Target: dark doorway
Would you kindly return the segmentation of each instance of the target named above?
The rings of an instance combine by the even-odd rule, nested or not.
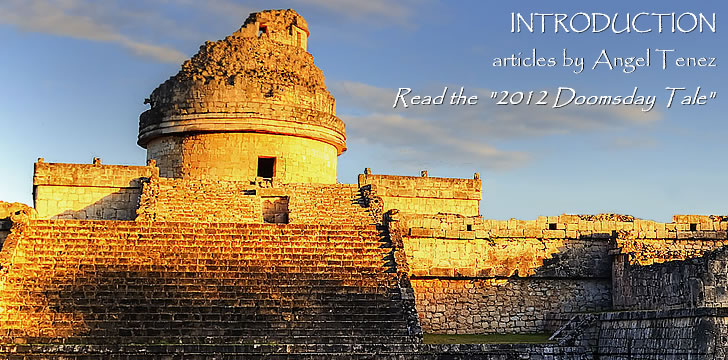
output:
[[[272,179],[275,175],[275,169],[276,157],[258,157],[258,165],[257,176],[263,178]]]

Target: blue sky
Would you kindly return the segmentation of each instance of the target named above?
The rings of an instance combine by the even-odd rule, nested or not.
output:
[[[31,203],[33,162],[40,156],[51,162],[90,162],[95,155],[107,164],[144,164],[145,152],[135,144],[139,114],[147,108],[142,102],[157,85],[177,72],[182,61],[195,53],[204,40],[218,40],[238,29],[249,12],[272,8],[294,8],[307,19],[310,29],[309,50],[326,76],[327,86],[337,99],[337,113],[346,122],[349,150],[339,158],[339,182],[352,183],[366,166],[381,174],[417,175],[424,168],[431,176],[470,177],[478,171],[485,183],[481,212],[485,217],[531,219],[543,214],[618,212],[668,222],[673,214],[726,214],[728,173],[722,161],[728,152],[726,115],[726,37],[721,25],[725,2],[630,1],[594,2],[575,1],[529,2],[376,0],[206,1],[177,0],[117,1],[65,0],[4,0],[0,5],[0,36],[3,46],[0,58],[0,153],[0,200]],[[510,33],[511,12],[632,14],[639,13],[717,13],[717,33],[662,34],[564,33]],[[493,68],[493,59],[536,50],[539,56],[560,58],[565,47],[572,56],[584,57],[589,68],[603,48],[613,57],[643,56],[647,49],[675,49],[674,57],[716,57],[716,67],[662,69],[654,62],[629,74],[603,67],[574,75],[569,68]],[[629,95],[636,86],[640,94],[658,96],[655,110],[645,113],[631,106],[567,106],[561,109],[530,105],[497,106],[489,97],[490,91],[553,91],[563,85],[585,95]],[[439,95],[444,87],[465,89],[468,94],[481,96],[477,106],[427,106],[391,109],[398,88],[407,87],[421,95]],[[665,108],[669,86],[718,92],[706,105]]]

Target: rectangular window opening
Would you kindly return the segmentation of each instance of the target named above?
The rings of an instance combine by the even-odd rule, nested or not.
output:
[[[691,225],[690,223],[690,231],[697,231],[697,225],[696,223],[692,223]]]
[[[550,223],[549,226],[549,230],[557,230],[557,223]]]
[[[262,178],[271,179],[275,176],[275,172],[276,158],[274,157],[258,157],[258,165],[257,176]]]

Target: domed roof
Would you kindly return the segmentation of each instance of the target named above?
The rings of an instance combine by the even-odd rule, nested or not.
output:
[[[222,40],[203,44],[196,55],[184,62],[180,71],[153,91],[146,101],[152,107],[140,115],[139,145],[145,147],[148,142],[160,136],[193,132],[258,132],[298,136],[320,140],[336,146],[340,154],[346,149],[344,124],[335,114],[335,100],[326,88],[322,71],[314,65],[313,56],[305,50],[305,40],[300,37],[308,35],[308,28],[304,19],[293,10],[274,10],[251,14],[239,30]]]

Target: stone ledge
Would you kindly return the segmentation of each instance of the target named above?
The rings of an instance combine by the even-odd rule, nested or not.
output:
[[[295,121],[290,121],[264,117],[257,113],[209,113],[185,115],[176,115],[166,117],[159,122],[149,124],[140,128],[137,143],[144,148],[153,139],[161,136],[191,132],[253,132],[294,136],[308,138],[325,142],[337,148],[338,156],[346,150],[344,127],[343,122],[335,116],[312,110],[304,110],[312,115],[307,118],[321,116],[329,117],[334,125],[323,123],[314,123]]]
[[[629,311],[611,312],[600,314],[600,321],[644,320],[674,318],[707,317],[728,317],[728,307],[701,307],[703,308],[687,309],[653,310],[637,310]]]
[[[257,355],[266,355],[285,354],[294,358],[298,356],[335,355],[353,358],[364,356],[368,359],[378,355],[397,356],[409,359],[438,358],[443,355],[455,359],[500,359],[504,358],[531,359],[556,359],[552,356],[565,355],[580,359],[591,359],[592,353],[584,347],[568,346],[561,346],[554,344],[436,344],[398,343],[382,344],[354,344],[350,345],[340,344],[189,344],[159,345],[155,344],[123,345],[17,344],[0,344],[0,354],[43,354],[51,356],[56,354],[73,355],[79,354],[86,355],[146,355],[151,358],[163,355],[183,354],[187,356],[196,354]]]

